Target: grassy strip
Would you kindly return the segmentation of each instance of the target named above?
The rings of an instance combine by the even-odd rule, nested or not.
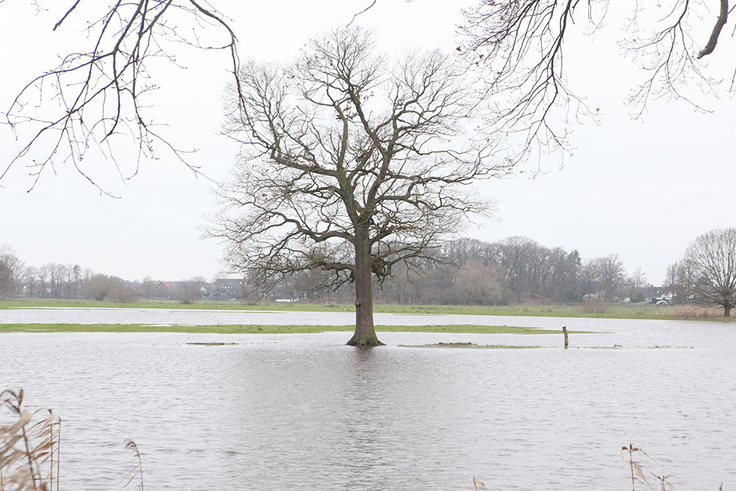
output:
[[[501,345],[497,344],[489,345],[480,345],[469,342],[438,342],[440,343],[421,345],[399,345],[399,347],[412,348],[432,348],[449,349],[453,348],[460,349],[540,349],[544,348],[549,349],[559,349],[562,347],[549,347],[530,345]],[[602,346],[576,347],[572,349],[619,350],[646,349],[668,350],[679,349],[694,349],[693,347],[687,346],[682,347],[662,346],[636,347],[625,347],[617,344],[612,346]]]
[[[400,347],[415,348],[435,348],[448,349],[452,348],[463,349],[536,349],[543,348],[540,346],[506,345],[480,345],[468,342],[456,342],[446,343],[440,342],[440,343],[424,345],[399,345]]]
[[[350,325],[343,326],[303,325],[231,325],[163,326],[120,324],[0,324],[0,333],[21,332],[133,332],[170,333],[205,333],[228,334],[297,334],[341,331],[350,332],[354,330],[354,326]],[[558,334],[562,331],[502,326],[456,325],[428,325],[426,326],[377,326],[377,331],[382,332],[469,333],[488,333],[499,334],[504,333],[527,334]]]
[[[151,301],[142,301],[127,303],[117,303],[104,301],[82,300],[69,300],[37,299],[25,299],[0,301],[0,309],[17,308],[78,308],[82,309],[91,308],[108,308],[159,309],[204,310],[289,310],[280,308],[283,304],[272,304],[251,306],[236,302],[199,302],[192,304],[181,304],[177,302]]]
[[[659,320],[684,320],[735,321],[736,317],[724,318],[717,313],[712,317],[688,314],[687,310],[674,307],[661,307],[650,304],[615,304],[607,306],[599,312],[586,312],[583,305],[533,306],[518,305],[506,306],[467,306],[445,305],[393,305],[379,304],[374,307],[375,313],[385,313],[415,315],[479,315],[578,318],[644,319]],[[0,309],[44,307],[53,308],[136,308],[159,309],[209,310],[272,311],[295,312],[354,312],[354,306],[350,304],[334,304],[280,303],[249,305],[236,302],[198,302],[187,306],[173,302],[137,302],[125,304],[119,304],[108,302],[33,299],[24,300],[0,301]]]

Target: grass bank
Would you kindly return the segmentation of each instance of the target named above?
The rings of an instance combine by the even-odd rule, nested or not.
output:
[[[559,305],[555,306],[533,305],[486,306],[426,305],[383,305],[375,305],[374,312],[413,315],[475,315],[529,317],[594,318],[669,320],[687,320],[732,321],[736,318],[724,318],[718,309],[689,306],[658,306],[650,304],[615,304],[600,306],[592,310],[583,305]],[[340,304],[276,303],[249,305],[237,302],[211,302],[203,301],[188,305],[171,302],[138,302],[123,304],[108,302],[57,300],[32,300],[0,301],[0,309],[17,308],[135,308],[158,309],[213,310],[268,311],[354,312],[354,307],[350,304]]]
[[[163,326],[120,324],[0,324],[0,333],[21,332],[87,332],[110,333],[138,333],[142,332],[163,333],[203,333],[226,334],[295,334],[333,332],[337,331],[351,332],[355,329],[353,325],[338,326],[308,325],[281,325],[277,326],[261,325],[229,325]],[[438,333],[482,333],[501,334],[505,333],[526,334],[555,334],[563,331],[502,326],[458,325],[429,325],[425,326],[377,326],[376,331],[381,332],[415,332]]]

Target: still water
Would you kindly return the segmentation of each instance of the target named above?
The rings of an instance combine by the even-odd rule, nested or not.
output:
[[[363,351],[344,346],[350,333],[291,335],[118,334],[0,334],[0,387],[25,388],[27,405],[51,407],[62,419],[62,490],[116,490],[136,461],[122,446],[126,437],[135,440],[142,453],[146,489],[216,490],[471,490],[473,475],[495,490],[624,490],[632,488],[620,456],[621,447],[632,442],[657,460],[646,468],[664,476],[679,490],[736,489],[736,325],[719,323],[454,316],[463,324],[499,324],[595,331],[590,334],[571,334],[571,350],[561,350],[561,335],[379,334],[389,346]],[[535,349],[441,349],[408,347],[440,342],[542,346]],[[377,316],[377,324],[447,324],[447,316]],[[350,315],[292,314],[305,323],[350,323]],[[0,310],[0,323],[8,323],[10,316],[29,313]],[[284,321],[283,313],[259,314],[264,324],[274,316]],[[236,343],[222,346],[191,345],[206,342]],[[173,311],[179,324],[188,314]]]

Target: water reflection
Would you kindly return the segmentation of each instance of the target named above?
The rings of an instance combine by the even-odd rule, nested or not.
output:
[[[4,387],[25,387],[29,404],[52,407],[63,418],[62,483],[65,489],[118,489],[123,475],[135,464],[121,442],[133,437],[143,454],[148,489],[442,489],[471,489],[474,475],[496,490],[627,490],[627,478],[619,457],[620,446],[633,443],[657,458],[653,472],[676,475],[671,480],[678,489],[714,489],[736,482],[736,369],[732,363],[736,336],[729,325],[690,323],[630,323],[619,321],[598,323],[594,329],[608,334],[578,334],[570,339],[574,349],[562,350],[560,336],[381,334],[388,347],[360,350],[344,346],[346,333],[307,335],[65,334],[8,334],[0,336],[0,381]],[[520,350],[477,350],[406,348],[397,346],[429,344],[443,340],[468,340],[481,344],[534,344],[551,348]],[[574,347],[622,344],[626,349],[578,349]],[[193,346],[187,342],[233,342],[237,345]],[[688,349],[650,349],[663,344]]]

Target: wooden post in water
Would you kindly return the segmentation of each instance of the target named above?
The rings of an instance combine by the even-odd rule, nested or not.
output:
[[[563,326],[562,329],[564,336],[564,348],[567,349],[569,345],[568,334],[566,326]]]

